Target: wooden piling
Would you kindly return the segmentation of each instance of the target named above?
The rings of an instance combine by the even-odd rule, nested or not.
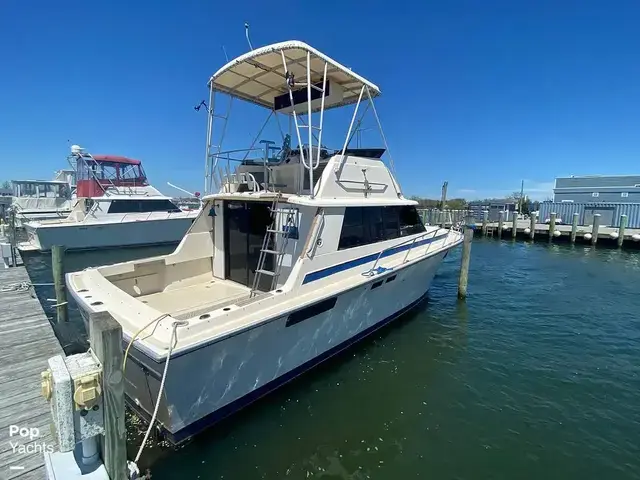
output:
[[[512,239],[514,239],[515,241],[517,234],[517,220],[518,212],[514,211],[512,213]]]
[[[620,249],[623,246],[625,231],[627,223],[627,215],[621,215],[620,218],[620,224],[618,234],[617,244]]]
[[[467,295],[468,277],[468,273],[470,262],[471,247],[473,236],[473,227],[465,223],[462,255],[458,286],[458,299],[465,299]]]
[[[488,210],[484,210],[483,212],[482,227],[482,234],[483,236],[487,236],[488,220]]]
[[[536,221],[537,217],[537,213],[534,212],[530,214],[530,231],[529,235],[531,240],[534,240],[535,234]]]
[[[599,228],[600,220],[600,214],[594,214],[593,219],[592,233],[592,237],[591,241],[594,246],[597,244]]]
[[[64,262],[65,246],[53,245],[51,251],[52,268],[56,300],[57,323],[67,322],[68,318],[68,308],[66,293]]]
[[[109,312],[104,311],[91,313],[89,318],[90,330],[90,344],[94,353],[103,366],[103,409],[105,434],[100,444],[100,455],[110,480],[124,480],[128,479],[127,470],[124,381],[123,366],[122,328],[113,318]]]
[[[555,230],[555,228],[557,213],[553,212],[551,213],[550,214],[549,235],[549,242],[552,242],[553,238],[553,234]]]
[[[17,266],[17,256],[16,251],[17,245],[17,228],[15,216],[15,210],[11,209],[10,214],[10,224],[11,236],[10,234],[11,256],[12,266]]]
[[[504,215],[504,211],[500,211],[499,213],[498,226],[498,239],[501,239],[502,235],[503,227]]]
[[[577,227],[579,218],[579,212],[578,214],[577,212],[573,214],[572,223],[572,228],[570,238],[571,243],[575,243],[577,231]]]

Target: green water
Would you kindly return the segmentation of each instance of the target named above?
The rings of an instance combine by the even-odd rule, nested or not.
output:
[[[427,302],[387,328],[174,451],[154,446],[145,453],[155,479],[359,479],[621,479],[640,478],[640,313],[640,254],[614,250],[474,239],[467,303],[456,302],[456,286],[459,252],[448,256],[434,281]]]

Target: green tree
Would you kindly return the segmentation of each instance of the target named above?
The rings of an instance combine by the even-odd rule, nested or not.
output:
[[[1,185],[1,188],[6,189],[10,189],[11,187],[11,182],[7,181],[3,181]]]

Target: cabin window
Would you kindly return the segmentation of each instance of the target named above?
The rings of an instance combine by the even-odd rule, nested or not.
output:
[[[339,250],[350,248],[370,243],[368,236],[368,232],[365,228],[363,209],[362,207],[347,207],[345,211],[339,244]]]
[[[414,206],[399,206],[400,235],[401,236],[411,235],[424,232],[425,228],[417,211]]]
[[[163,212],[179,212],[180,210],[174,203],[167,199],[153,200],[130,200],[113,200],[109,206],[108,213],[140,213]]]
[[[382,207],[384,223],[384,229],[385,239],[392,239],[396,238],[400,235],[400,231],[399,216],[398,208],[394,207]]]
[[[346,207],[338,249],[340,250],[379,242],[413,234],[424,232],[425,228],[415,206],[390,206],[386,207]]]
[[[364,222],[367,227],[368,225],[369,233],[369,243],[373,243],[385,240],[386,239],[383,220],[383,212],[384,208],[363,208],[364,212]]]

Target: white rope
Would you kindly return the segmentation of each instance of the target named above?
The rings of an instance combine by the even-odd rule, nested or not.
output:
[[[30,287],[43,286],[53,286],[53,283],[38,283],[34,284],[29,282],[24,281],[22,282],[12,283],[0,285],[0,293],[17,292],[28,292]]]
[[[142,443],[140,446],[134,461],[135,465],[139,460],[143,451],[156,419],[162,397],[165,382],[172,351],[177,342],[176,335],[177,328],[182,322],[174,322],[170,344],[165,363],[165,365],[161,381],[155,406],[150,422]]]
[[[0,293],[17,292],[28,292],[31,285],[29,282],[20,282],[18,283],[13,283],[2,285],[0,287]]]

